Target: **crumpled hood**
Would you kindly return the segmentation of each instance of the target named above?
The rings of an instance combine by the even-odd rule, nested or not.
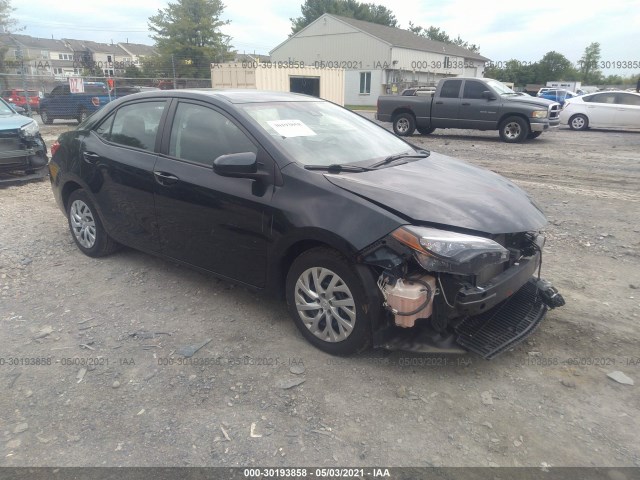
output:
[[[0,115],[0,130],[14,130],[18,129],[30,123],[34,120],[19,114],[12,114],[10,115]]]
[[[435,223],[494,234],[540,230],[548,222],[543,214],[524,191],[502,176],[459,160],[432,152],[427,158],[405,164],[358,173],[325,174],[325,178],[335,185],[374,202],[383,207],[397,212],[415,222]]]

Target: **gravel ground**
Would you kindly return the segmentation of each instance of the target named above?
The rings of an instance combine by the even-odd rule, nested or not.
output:
[[[509,177],[530,192],[550,218],[543,272],[563,293],[568,305],[551,312],[531,339],[489,363],[475,356],[431,356],[371,351],[355,358],[333,358],[313,348],[298,334],[282,302],[225,283],[149,255],[126,249],[100,261],[83,256],[74,245],[62,213],[57,209],[47,180],[0,190],[0,466],[294,466],[298,465],[473,466],[640,466],[640,397],[636,386],[620,384],[606,375],[618,370],[640,382],[638,319],[640,311],[640,132],[572,131],[561,129],[520,146],[501,143],[496,132],[438,131],[428,137],[414,136],[412,140],[429,149],[461,158]],[[48,144],[74,123],[41,127]],[[189,359],[181,355],[188,346],[202,347]]]

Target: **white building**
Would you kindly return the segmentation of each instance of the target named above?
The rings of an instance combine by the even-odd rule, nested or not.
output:
[[[270,53],[272,62],[292,60],[320,68],[345,68],[345,105],[375,105],[379,95],[401,92],[404,88],[417,85],[433,85],[442,78],[454,76],[466,76],[483,77],[485,63],[490,59],[471,51],[455,45],[430,40],[401,29],[325,13],[315,21],[273,49]]]

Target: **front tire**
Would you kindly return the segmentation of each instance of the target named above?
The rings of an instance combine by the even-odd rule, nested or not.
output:
[[[96,209],[93,203],[85,191],[81,189],[71,193],[67,203],[67,214],[70,231],[78,248],[86,255],[92,257],[99,257],[107,255],[115,251],[118,245],[107,233],[103,226]]]
[[[43,123],[47,125],[51,125],[53,123],[54,119],[54,118],[50,116],[46,110],[41,110],[40,115]]]
[[[417,131],[421,134],[424,135],[428,135],[434,132],[435,131],[435,127],[417,127]]]
[[[393,124],[393,129],[397,136],[411,136],[414,132],[416,127],[415,124],[415,119],[412,114],[406,113],[402,113],[394,117]]]
[[[570,129],[575,130],[584,130],[588,129],[589,124],[589,120],[584,114],[578,114],[571,117],[568,123]]]
[[[517,116],[512,116],[507,118],[500,124],[499,131],[501,140],[507,143],[520,143],[525,141],[530,132],[529,126],[526,120]]]
[[[368,267],[353,264],[337,251],[327,248],[321,247],[308,250],[295,259],[288,273],[286,281],[286,294],[288,309],[297,327],[305,338],[320,350],[335,355],[348,355],[364,351],[371,343],[372,326],[380,311],[382,303],[372,274]]]

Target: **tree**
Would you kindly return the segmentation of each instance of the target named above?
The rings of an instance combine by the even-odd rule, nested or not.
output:
[[[583,82],[589,84],[596,84],[602,81],[602,72],[597,68],[601,57],[601,53],[600,44],[597,42],[593,42],[587,46],[579,62],[580,77]]]
[[[17,24],[16,20],[11,17],[12,12],[16,9],[11,6],[10,0],[0,0],[0,33],[8,31]]]
[[[371,3],[361,3],[355,0],[305,0],[305,2],[301,7],[302,16],[295,18],[290,18],[292,25],[292,35],[303,29],[325,13],[333,14],[379,24],[393,27],[397,27],[397,21],[392,11],[383,6],[378,5]]]
[[[536,71],[537,69],[536,78],[537,83],[542,83],[553,80],[578,80],[579,74],[568,59],[563,55],[554,51],[550,51],[545,54],[541,60],[537,62]]]
[[[479,53],[480,47],[475,44],[470,44],[469,42],[465,41],[458,34],[457,38],[453,39],[443,30],[438,27],[431,26],[426,29],[421,26],[415,25],[410,21],[408,30],[417,35],[436,41],[456,45],[476,53]]]
[[[16,21],[10,16],[15,9],[11,5],[10,0],[0,0],[0,33],[9,32],[16,25]],[[5,56],[9,49],[8,45],[0,45],[0,74],[5,73],[7,66],[5,62]],[[4,88],[7,88],[7,79],[4,75],[1,80]]]
[[[157,14],[150,17],[148,24],[160,55],[169,59],[173,58],[177,76],[182,76],[198,78],[210,78],[210,63],[224,61],[230,59],[230,37],[220,32],[220,27],[229,24],[228,20],[221,20],[221,16],[225,7],[221,0],[178,0],[174,3],[169,3],[165,9],[160,9]]]

